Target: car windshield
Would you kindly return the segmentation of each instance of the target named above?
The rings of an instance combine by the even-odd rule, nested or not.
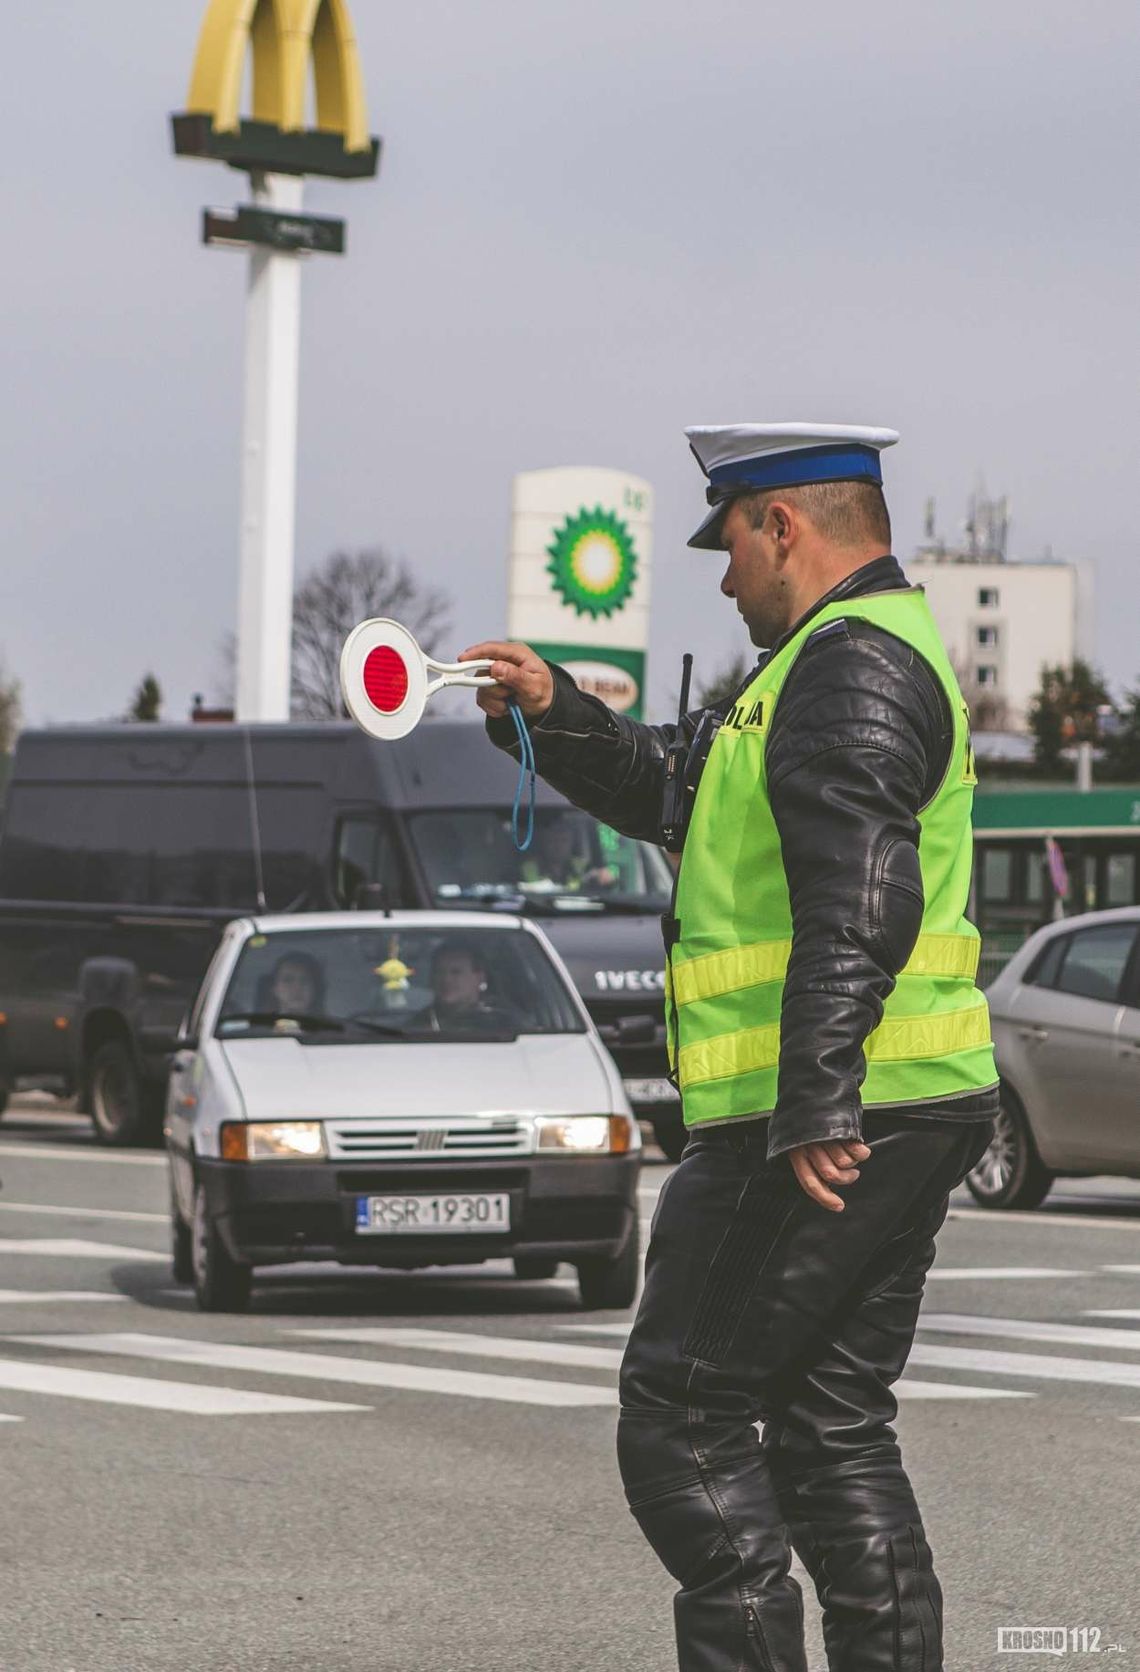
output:
[[[251,934],[244,943],[225,992],[215,1031],[224,1039],[289,1035],[307,1044],[335,1045],[365,1040],[411,1042],[451,1039],[500,1041],[520,1035],[581,1032],[585,1025],[559,973],[534,935],[518,928],[361,927],[337,929],[286,930]]]
[[[436,902],[445,905],[496,898],[521,897],[539,909],[544,903],[557,910],[588,908],[636,909],[656,913],[668,908],[673,874],[658,848],[627,837],[576,809],[536,809],[534,835],[529,849],[520,853],[513,840],[510,811],[489,809],[422,813],[410,819],[412,838]]]

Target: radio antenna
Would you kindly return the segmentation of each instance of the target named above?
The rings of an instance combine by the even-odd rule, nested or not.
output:
[[[678,714],[678,722],[682,722],[688,710],[693,661],[693,653],[684,653],[682,660],[683,669]]]

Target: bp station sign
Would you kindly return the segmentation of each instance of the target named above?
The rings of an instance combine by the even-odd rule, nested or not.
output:
[[[540,654],[563,665],[582,689],[599,697],[614,709],[640,719],[643,709],[648,621],[653,492],[644,480],[607,468],[558,467],[516,475],[513,489],[508,628],[511,637],[531,644]]]

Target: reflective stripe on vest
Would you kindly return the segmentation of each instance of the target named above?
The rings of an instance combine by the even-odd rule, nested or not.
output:
[[[718,997],[730,992],[785,978],[792,945],[787,939],[739,946],[674,963],[671,970],[673,996],[678,1006],[698,1000]],[[910,959],[899,975],[900,980],[909,975],[957,977],[975,980],[979,962],[981,940],[959,935],[920,935]]]
[[[990,1038],[988,1006],[983,996],[975,993],[972,1003],[960,1011],[886,1019],[868,1037],[863,1049],[868,1063],[909,1061],[948,1056],[987,1045]],[[779,1059],[780,1028],[778,1023],[737,1031],[683,1046],[679,1054],[680,1076],[684,1087],[777,1067]]]

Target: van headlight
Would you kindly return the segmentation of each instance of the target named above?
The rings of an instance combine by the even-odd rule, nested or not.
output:
[[[640,1130],[626,1115],[604,1116],[582,1115],[558,1118],[542,1117],[537,1120],[537,1149],[581,1154],[627,1153],[640,1147]]]
[[[286,1159],[323,1159],[327,1153],[322,1122],[318,1121],[284,1121],[268,1123],[227,1123],[222,1126],[220,1136],[221,1159],[228,1161],[248,1161]]]

